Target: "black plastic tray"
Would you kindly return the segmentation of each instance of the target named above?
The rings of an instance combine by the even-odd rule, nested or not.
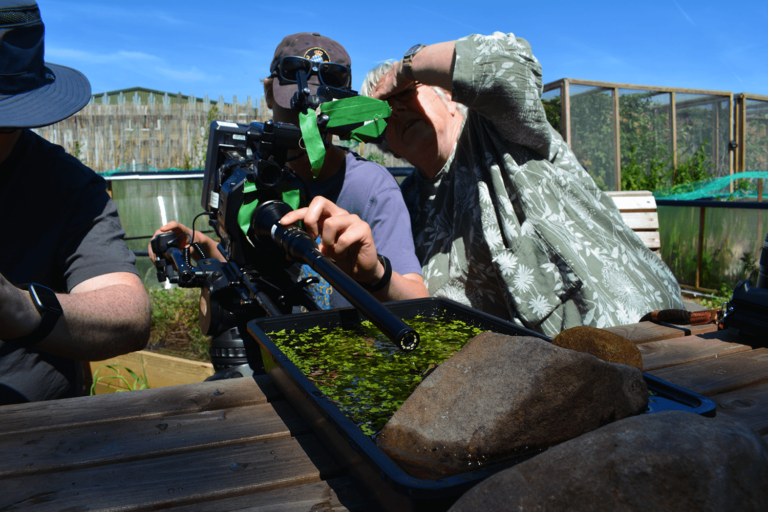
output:
[[[365,319],[354,307],[334,310],[259,319],[248,322],[248,330],[261,346],[265,369],[272,380],[289,401],[310,424],[314,431],[351,473],[373,493],[374,500],[387,510],[402,512],[409,510],[443,510],[471,487],[494,473],[528,459],[536,454],[525,455],[480,469],[437,480],[416,479],[406,473],[383,453],[370,437],[366,435],[319,390],[280,350],[265,333],[283,330],[300,332],[314,327],[337,328],[353,328]],[[397,316],[406,320],[418,316],[456,319],[483,329],[510,335],[532,336],[551,341],[548,337],[446,299],[426,298],[385,304]],[[659,412],[665,410],[681,410],[707,416],[715,416],[715,403],[708,399],[645,373],[648,389],[656,394],[650,398],[649,412]]]

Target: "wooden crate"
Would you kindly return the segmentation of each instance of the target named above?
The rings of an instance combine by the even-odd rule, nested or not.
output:
[[[639,237],[648,248],[659,256],[660,244],[659,224],[656,201],[651,191],[635,191],[617,192],[605,192],[611,197],[619,210],[625,222]]]

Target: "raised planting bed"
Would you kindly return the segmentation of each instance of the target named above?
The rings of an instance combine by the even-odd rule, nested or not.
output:
[[[133,386],[135,379],[127,372],[127,368],[143,378],[145,373],[148,387],[154,388],[202,382],[214,373],[213,364],[155,353],[147,350],[142,350],[102,361],[84,362],[84,384],[88,392],[91,388],[93,378],[107,377],[98,381],[95,388],[95,394],[113,393],[120,391],[129,391],[139,386]],[[108,378],[119,374],[128,379],[128,383],[119,378]],[[113,366],[115,370],[106,367]]]
[[[334,455],[344,463],[351,475],[359,480],[385,509],[399,511],[445,509],[462,494],[480,481],[494,473],[530,458],[536,454],[523,454],[515,458],[461,474],[436,480],[418,479],[407,474],[381,451],[370,435],[387,418],[349,416],[342,411],[349,410],[349,404],[337,393],[324,394],[313,379],[321,386],[330,373],[328,365],[320,374],[320,369],[299,359],[301,352],[295,341],[303,338],[308,343],[318,343],[313,332],[318,329],[357,329],[365,319],[353,308],[253,320],[248,325],[248,330],[261,346],[265,367],[271,379],[295,408],[308,422]],[[417,317],[438,318],[450,321],[458,320],[469,326],[510,335],[534,336],[549,341],[545,336],[445,299],[428,298],[386,304],[389,310],[408,322]],[[715,405],[712,401],[644,373],[650,396],[649,412],[674,409],[714,416]],[[419,367],[405,376],[407,380],[418,376],[423,369]],[[272,338],[283,344],[288,344],[288,355],[281,350]],[[371,358],[370,351],[356,350],[361,358]],[[350,366],[350,360],[339,357],[338,364]],[[402,396],[389,392],[393,401],[405,400]],[[367,407],[380,409],[381,403],[365,403]],[[295,336],[293,345],[283,333],[291,333]],[[385,348],[387,341],[379,340],[373,342]],[[321,364],[333,365],[334,361],[317,361]],[[405,375],[405,371],[391,369],[393,373]],[[385,402],[389,399],[385,394],[380,402]]]

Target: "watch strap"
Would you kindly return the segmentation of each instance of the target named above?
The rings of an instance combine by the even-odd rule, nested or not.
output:
[[[413,73],[412,65],[412,61],[415,55],[427,46],[423,44],[417,44],[406,51],[405,55],[401,61],[401,69],[403,74],[410,80],[414,82],[416,81],[415,77]]]
[[[384,255],[377,254],[377,257],[384,267],[384,273],[382,277],[376,282],[372,284],[368,285],[364,284],[361,286],[371,293],[377,292],[387,286],[391,279],[392,275],[392,269],[390,261]]]
[[[24,345],[29,346],[37,344],[48,336],[52,332],[62,314],[42,308],[36,301],[32,290],[32,286],[43,288],[41,285],[32,284],[29,288],[29,292],[34,304],[41,316],[41,321],[37,328],[30,333],[24,336],[11,339],[3,340],[19,345]]]

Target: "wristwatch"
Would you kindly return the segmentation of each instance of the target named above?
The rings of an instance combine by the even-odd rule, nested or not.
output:
[[[55,293],[50,289],[37,283],[33,283],[28,286],[29,294],[37,310],[41,316],[41,321],[37,328],[28,335],[4,341],[22,345],[33,345],[41,341],[52,332],[57,322],[64,312]]]
[[[413,74],[412,65],[412,61],[415,55],[427,46],[423,44],[416,44],[405,52],[403,59],[401,61],[401,68],[403,73],[406,77],[412,81],[416,81],[416,80]]]
[[[370,284],[362,284],[362,287],[372,294],[379,291],[388,285],[391,279],[392,275],[392,270],[391,263],[388,258],[382,255],[377,254],[377,258],[382,264],[384,268],[384,273],[382,277],[377,282]]]

